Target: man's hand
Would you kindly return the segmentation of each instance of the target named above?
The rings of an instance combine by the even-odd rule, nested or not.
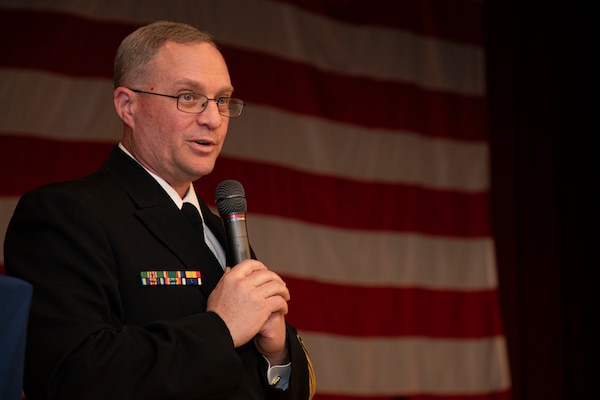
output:
[[[284,316],[288,310],[287,302],[290,296],[284,281],[275,273],[267,269],[265,265],[255,260],[246,260],[231,268],[226,268],[225,273],[209,297],[206,310],[217,313],[227,325],[233,340],[235,348],[243,345],[260,333],[256,343],[259,349],[263,348],[270,354],[279,354],[285,349],[285,327]]]
[[[274,312],[263,326],[259,333],[254,339],[257,349],[268,359],[271,366],[278,365],[283,365],[289,362],[288,350],[286,346],[286,332],[285,319],[283,314],[279,312]]]

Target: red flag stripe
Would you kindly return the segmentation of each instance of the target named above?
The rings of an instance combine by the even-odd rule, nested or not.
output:
[[[79,178],[101,168],[114,143],[81,142],[61,140],[50,140],[42,138],[0,134],[0,175],[1,179],[0,196],[19,196],[27,191],[45,184],[60,181]]]
[[[502,330],[495,290],[479,291],[454,291],[430,290],[414,288],[371,287],[365,286],[339,285],[294,278],[284,277],[292,295],[288,320],[307,331],[359,337],[412,337],[419,336],[435,338],[475,339],[501,335]],[[455,310],[461,310],[460,314]]]
[[[412,337],[419,336],[433,338],[473,339],[502,335],[501,323],[495,315],[499,315],[494,291],[472,292],[453,292],[433,291],[411,288],[395,288],[355,287],[312,282],[283,276],[292,294],[291,311],[286,318],[290,322],[306,331],[357,337]],[[474,319],[473,315],[477,316],[486,315],[489,319],[485,320]],[[455,309],[461,309],[465,314],[456,315]],[[0,273],[4,265],[0,262]],[[490,309],[496,311],[489,314]],[[372,313],[375,308],[378,313]],[[382,320],[381,315],[387,316]]]
[[[235,79],[234,84],[238,93],[250,102],[275,107],[302,114],[336,120],[341,122],[373,128],[384,128],[409,131],[432,137],[451,138],[456,140],[479,141],[486,139],[486,121],[485,102],[479,97],[423,89],[414,85],[347,76],[319,71],[306,65],[279,60],[274,57],[264,56],[258,57],[250,51],[227,48],[223,50],[226,58],[232,63],[231,72]],[[261,71],[261,76],[250,74],[243,67],[251,62]],[[277,82],[270,90],[265,90],[264,81],[268,79]],[[323,90],[319,92],[306,92],[304,88],[319,85]],[[422,115],[429,115],[423,120]],[[402,117],[398,114],[402,109]]]
[[[324,2],[320,0],[304,0],[300,2],[293,0],[276,0],[343,22],[359,25],[368,25],[386,27],[394,29],[404,29],[428,36],[439,37],[465,43],[480,45],[484,45],[484,37],[483,24],[481,18],[483,14],[483,1],[457,2],[452,0],[438,1],[435,5],[429,2],[399,0],[378,3],[376,8],[372,3],[359,1],[353,2]],[[426,17],[419,19],[414,18],[414,15],[421,15]]]
[[[214,189],[222,180],[231,179],[231,171],[236,171],[236,179],[243,183],[248,198],[253,200],[253,212],[302,220],[313,223],[352,229],[420,232],[433,235],[447,235],[461,237],[480,237],[489,235],[489,226],[485,220],[472,215],[487,215],[488,200],[487,193],[464,193],[420,188],[416,186],[355,181],[303,172],[279,166],[221,156],[213,173],[201,179],[202,184],[197,185],[198,194],[210,204],[214,203]],[[0,188],[1,195],[20,195],[25,191],[41,184],[79,177],[101,167],[103,159],[113,145],[75,142],[52,141],[0,135],[0,169],[7,172],[5,183]],[[19,176],[11,176],[8,172],[15,169],[20,171]],[[26,153],[14,152],[14,147],[26,149]],[[35,164],[30,163],[31,158],[37,160]]]
[[[488,215],[488,193],[462,193],[449,191],[425,189],[410,185],[364,182],[307,173],[272,165],[222,157],[211,175],[203,177],[197,191],[211,204],[212,190],[220,181],[231,178],[231,171],[236,171],[237,180],[244,183],[247,197],[256,202],[252,212],[298,219],[308,222],[351,229],[420,232],[432,235],[472,238],[489,236],[490,232],[488,222],[472,215]]]

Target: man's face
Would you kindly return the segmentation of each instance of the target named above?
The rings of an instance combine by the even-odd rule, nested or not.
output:
[[[126,146],[143,165],[164,179],[176,189],[186,187],[190,182],[210,173],[221,150],[227,133],[229,118],[220,115],[214,101],[209,101],[206,109],[201,114],[188,114],[177,109],[177,99],[139,93],[134,93],[132,98],[133,122],[130,139]],[[159,51],[149,68],[149,73],[140,86],[133,89],[177,96],[182,93],[191,92],[203,94],[211,99],[231,95],[233,90],[225,61],[219,51],[208,43],[184,44],[167,42]]]

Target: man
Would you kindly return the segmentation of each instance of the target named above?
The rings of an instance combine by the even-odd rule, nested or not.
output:
[[[225,140],[230,118],[240,115],[244,102],[231,98],[233,90],[225,60],[210,37],[185,24],[157,22],[137,30],[122,41],[115,60],[114,106],[124,125],[123,137],[100,171],[80,180],[49,185],[23,195],[8,228],[5,243],[6,272],[34,284],[25,369],[25,392],[28,400],[47,399],[262,399],[279,398],[305,400],[314,392],[312,368],[296,330],[285,322],[289,292],[281,278],[257,260],[246,260],[234,266],[226,266],[226,240],[222,223],[195,194],[192,182],[211,172]],[[192,203],[203,217],[204,232],[199,232],[181,210],[184,203]]]

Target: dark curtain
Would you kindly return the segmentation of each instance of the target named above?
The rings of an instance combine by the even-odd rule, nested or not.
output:
[[[487,66],[491,155],[493,220],[497,249],[500,293],[513,383],[513,400],[591,399],[597,370],[596,363],[592,364],[596,338],[592,326],[599,318],[592,300],[595,285],[592,272],[600,266],[594,247],[596,238],[593,214],[598,204],[594,189],[598,174],[597,162],[592,162],[593,142],[597,142],[598,122],[591,117],[597,106],[593,59],[597,49],[592,46],[591,10],[588,4],[573,2],[558,4],[554,2],[488,1],[486,5]]]

